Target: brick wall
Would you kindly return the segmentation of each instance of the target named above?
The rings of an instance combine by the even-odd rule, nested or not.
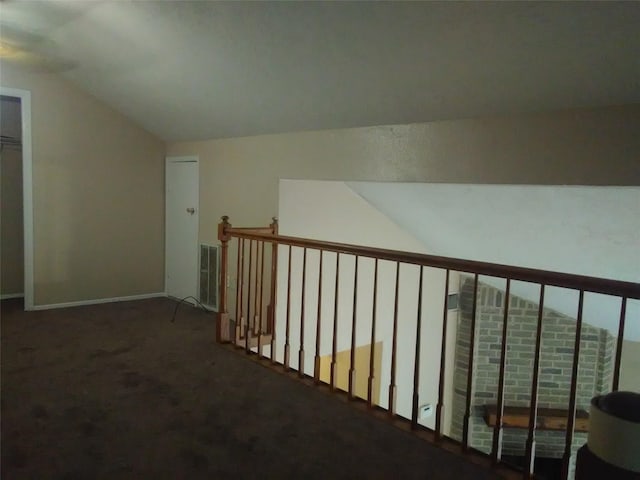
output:
[[[493,430],[483,420],[484,406],[497,404],[497,398],[501,342],[504,313],[504,291],[479,283],[476,323],[472,396],[472,417],[470,421],[470,445],[483,452],[491,453]],[[575,319],[544,308],[539,379],[539,407],[568,408],[575,337]],[[526,406],[530,405],[538,310],[537,304],[510,295],[507,337],[507,353],[505,374],[504,405],[509,406]],[[615,345],[615,339],[605,330],[583,324],[578,370],[577,407],[588,411],[591,398],[601,393],[610,391]],[[456,358],[454,378],[454,394],[452,436],[461,440],[463,418],[465,406],[473,293],[473,279],[461,278],[458,334],[456,344]],[[565,432],[538,430],[536,436],[536,455],[540,457],[561,458],[564,452]],[[503,455],[525,455],[527,429],[504,428],[503,433]],[[573,445],[574,452],[586,442],[586,433],[575,433]]]

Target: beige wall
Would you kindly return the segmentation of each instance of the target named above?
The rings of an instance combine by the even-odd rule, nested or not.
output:
[[[2,62],[0,82],[2,86],[31,91],[32,114],[34,217],[34,281],[35,305],[41,305],[160,292],[164,290],[164,143],[123,116],[56,75],[26,73]]]
[[[278,178],[308,179],[538,184],[640,185],[640,105],[627,106],[564,111],[538,114],[391,126],[307,132],[168,144],[168,153],[174,155],[196,154],[200,156],[201,238],[208,241],[216,239],[215,226],[221,215],[228,214],[236,225],[265,224],[277,211]]]

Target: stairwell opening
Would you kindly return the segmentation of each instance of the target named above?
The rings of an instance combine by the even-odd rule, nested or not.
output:
[[[504,313],[504,291],[479,282],[476,311],[475,342],[473,357],[473,385],[471,395],[471,414],[469,430],[470,446],[488,454],[492,451],[493,427],[486,420],[486,409],[497,404],[498,387]],[[556,409],[565,413],[569,404],[576,326],[575,319],[546,308],[543,311],[538,399],[538,414],[540,419],[540,409]],[[529,408],[531,400],[531,385],[533,376],[538,308],[538,304],[510,295],[509,306],[504,391],[504,406]],[[577,384],[576,409],[586,415],[592,397],[610,391],[614,365],[615,339],[607,330],[583,324],[582,330]],[[467,379],[473,298],[473,279],[461,277],[459,323],[457,332],[452,431],[454,438],[461,439],[467,391]],[[536,466],[544,478],[555,478],[565,450],[565,424],[547,428],[539,426],[536,431]],[[502,456],[518,465],[525,456],[528,429],[507,426],[503,430]],[[572,443],[569,479],[574,477],[576,451],[587,441],[587,431],[577,425]]]

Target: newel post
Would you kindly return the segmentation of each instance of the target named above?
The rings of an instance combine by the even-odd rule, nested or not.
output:
[[[218,319],[216,329],[216,341],[219,343],[225,343],[231,341],[230,328],[230,323],[228,311],[227,290],[228,262],[228,244],[231,237],[226,230],[232,226],[228,221],[229,216],[223,216],[221,221],[218,225],[218,238],[221,243],[221,263],[219,283],[219,308]]]

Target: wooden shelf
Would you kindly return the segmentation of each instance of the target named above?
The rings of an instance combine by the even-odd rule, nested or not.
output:
[[[553,430],[564,431],[567,427],[568,410],[564,409],[546,408],[538,408],[537,415],[537,430]],[[529,421],[530,409],[526,407],[515,407],[505,406],[503,410],[503,427],[510,428],[529,428]],[[584,410],[576,410],[575,432],[588,432],[589,422],[589,414]],[[497,409],[497,405],[487,405],[485,408],[484,420],[488,426],[495,426]]]

